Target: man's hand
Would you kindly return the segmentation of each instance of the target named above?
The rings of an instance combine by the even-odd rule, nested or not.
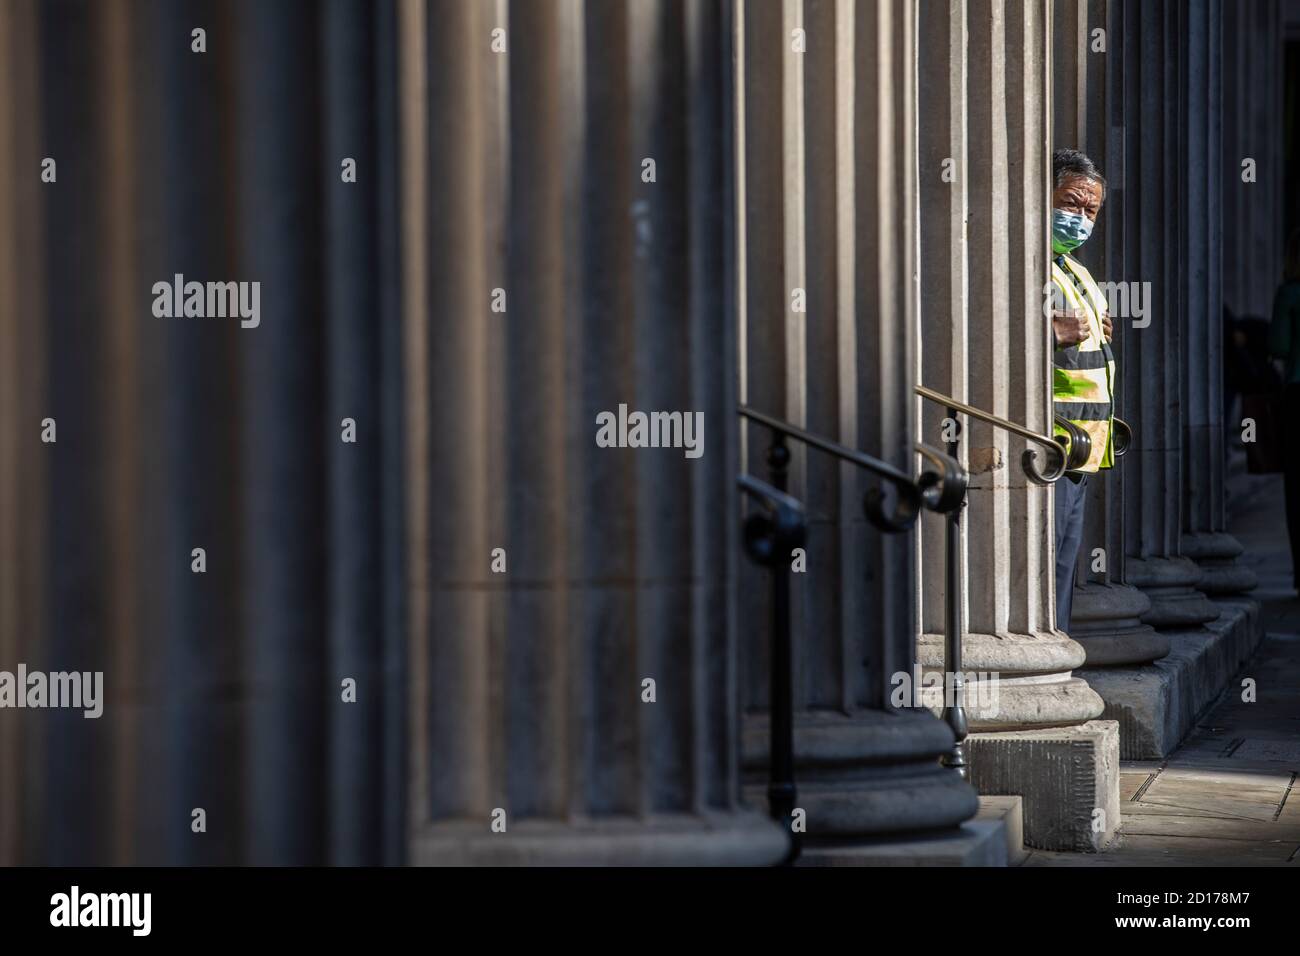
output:
[[[1073,346],[1087,339],[1090,333],[1090,329],[1086,314],[1080,311],[1072,310],[1054,310],[1052,324],[1057,347],[1068,347]]]
[[[1113,326],[1111,318],[1108,312],[1103,313],[1101,321],[1104,337],[1107,343],[1111,342],[1113,333]]]

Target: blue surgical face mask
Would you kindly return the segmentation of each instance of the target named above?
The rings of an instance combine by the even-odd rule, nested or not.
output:
[[[1052,219],[1052,242],[1054,253],[1069,253],[1073,251],[1089,238],[1093,224],[1086,216],[1053,208]]]

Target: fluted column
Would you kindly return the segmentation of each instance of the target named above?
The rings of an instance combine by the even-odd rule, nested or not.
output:
[[[32,660],[39,647],[47,608],[43,596],[47,570],[43,523],[48,505],[46,487],[50,459],[39,441],[41,419],[48,416],[45,363],[48,346],[45,324],[28,320],[44,314],[45,287],[24,278],[41,275],[45,264],[44,217],[39,214],[39,197],[30,186],[31,170],[39,168],[44,151],[36,133],[44,102],[37,76],[38,60],[32,55],[38,34],[36,3],[28,1],[0,5],[0,144],[0,409],[0,547],[0,666],[10,669],[18,662]],[[0,722],[0,865],[11,866],[40,860],[42,847],[28,808],[42,800],[45,788],[34,735],[8,711]],[[25,229],[7,228],[9,223],[22,223]]]
[[[947,16],[927,16],[921,26],[921,61],[933,64],[921,90],[922,169],[922,380],[955,398],[1046,436],[1052,434],[1050,330],[1043,312],[1049,267],[1051,4],[981,0],[948,5]],[[967,740],[970,779],[981,793],[1022,796],[1025,842],[1046,849],[1096,849],[1107,841],[1119,823],[1118,727],[1100,719],[1104,702],[1074,671],[1086,660],[1083,647],[1054,625],[1054,568],[1051,488],[1032,483],[1023,470],[1024,439],[974,420],[962,421],[961,452],[972,479],[963,521],[966,574],[962,642],[970,735]],[[944,669],[942,594],[943,549],[928,541],[923,552],[921,662],[931,672]],[[922,437],[932,442],[941,438],[942,409],[926,408]]]
[[[1049,51],[1047,3],[974,2],[954,5],[950,18],[932,16],[921,20],[923,60],[947,62],[921,90],[923,156],[955,159],[956,182],[946,181],[941,167],[922,168],[922,209],[949,210],[949,214],[923,216],[922,380],[929,386],[1043,434],[1051,434],[1049,342],[1042,305],[1047,262],[1049,179],[1047,74]],[[1020,467],[1023,439],[973,421],[962,430],[962,453],[972,475],[963,533],[968,575],[964,669],[999,674],[998,694],[980,697],[968,711],[974,730],[996,730],[1081,723],[1101,714],[1102,702],[1071,670],[1084,664],[1084,648],[1053,626],[1053,569],[1050,489],[1030,483]],[[930,582],[942,582],[943,552],[937,545],[925,548],[920,659],[929,668],[942,667],[942,592]],[[926,408],[922,437],[937,442],[943,411]],[[949,125],[964,94],[966,130]]]
[[[1245,2],[1222,2],[1222,226],[1223,272],[1222,299],[1235,316],[1271,319],[1273,296],[1281,280],[1287,177],[1294,174],[1284,166],[1283,136],[1278,134],[1278,118],[1283,116],[1283,83],[1285,35],[1282,0],[1253,0]],[[1230,422],[1231,429],[1239,434],[1240,422]],[[1253,168],[1248,171],[1242,168],[1249,161]]]
[[[1123,97],[1128,39],[1122,27],[1122,3],[1115,0],[1057,0],[1053,9],[1053,146],[1078,148],[1095,161],[1108,181],[1106,196],[1091,238],[1075,253],[1099,282],[1125,283],[1130,277],[1123,274],[1126,235],[1120,218],[1125,196]],[[1093,476],[1089,483],[1083,538],[1078,561],[1071,621],[1056,622],[1086,649],[1086,666],[1136,665],[1149,662],[1168,654],[1169,640],[1140,619],[1150,612],[1151,602],[1145,594],[1127,582],[1123,506],[1127,471],[1137,466],[1132,458],[1119,458],[1112,469]],[[1120,380],[1141,371],[1127,367],[1125,340],[1139,332],[1133,328],[1132,303],[1124,296],[1112,295],[1111,311],[1115,333],[1111,343]],[[1122,388],[1116,383],[1115,415],[1125,417]]]
[[[1248,591],[1258,583],[1254,571],[1234,561],[1244,548],[1226,529],[1224,477],[1226,467],[1223,396],[1223,233],[1221,196],[1228,190],[1258,188],[1248,199],[1274,199],[1274,210],[1281,205],[1279,170],[1274,164],[1266,170],[1267,184],[1243,184],[1239,174],[1225,177],[1220,139],[1223,95],[1221,42],[1224,11],[1221,0],[1196,0],[1187,7],[1187,28],[1182,35],[1182,51],[1187,59],[1187,97],[1181,108],[1186,153],[1180,206],[1187,212],[1180,244],[1187,292],[1186,333],[1183,345],[1183,403],[1187,412],[1184,435],[1184,500],[1182,553],[1198,562],[1203,572],[1197,589],[1214,596]],[[1256,37],[1262,43],[1258,55],[1267,60],[1274,37]],[[1268,86],[1260,91],[1268,101]]]
[[[323,227],[328,267],[326,294],[328,319],[328,423],[332,440],[344,420],[353,419],[360,441],[330,441],[330,538],[335,558],[329,564],[329,645],[333,668],[331,688],[350,677],[364,690],[352,704],[331,709],[329,839],[330,861],[343,865],[401,862],[405,857],[406,832],[404,811],[406,697],[407,638],[404,618],[402,446],[403,433],[401,312],[396,11],[392,1],[343,0],[322,9],[322,74],[325,84]],[[360,175],[357,183],[342,181],[342,159],[355,159]]]
[[[742,401],[913,472],[912,383],[917,312],[917,243],[915,5],[911,0],[760,3],[743,3],[742,124],[743,132]],[[885,535],[865,522],[862,495],[880,479],[795,443],[790,489],[809,509],[807,572],[794,574],[795,754],[800,807],[807,811],[807,841],[842,846],[864,836],[951,828],[976,812],[975,794],[955,773],[939,767],[939,757],[952,747],[951,731],[927,712],[895,708],[889,699],[899,673],[910,679],[913,661],[915,560],[911,534]],[[766,764],[768,611],[762,602],[748,602],[742,627],[746,662],[746,762],[751,782],[760,785]],[[748,428],[747,470],[762,477],[768,437],[760,428]],[[744,593],[763,593],[763,578],[747,570]],[[804,31],[806,52],[792,48],[792,31]]]
[[[5,405],[4,485],[17,495],[0,505],[0,621],[18,624],[18,641],[1,666],[103,673],[102,716],[87,720],[76,709],[30,711],[0,743],[0,853],[28,862],[80,865],[401,862],[391,839],[403,789],[399,726],[406,635],[392,597],[402,589],[400,495],[379,490],[396,473],[398,368],[394,192],[376,185],[395,141],[391,3],[280,4],[154,3],[36,4],[7,4],[0,27],[8,114],[0,122],[14,174],[0,233],[25,240],[0,258],[27,328],[4,330],[3,354],[22,358]],[[187,282],[258,283],[256,327],[208,301],[187,314],[157,308],[154,284],[179,275]],[[360,157],[364,177],[344,185],[335,150]],[[359,423],[357,442],[339,450],[343,414]],[[43,417],[56,419],[57,441],[42,442]],[[345,677],[357,682],[354,702],[339,693]],[[192,47],[191,30],[206,30],[206,50]],[[57,176],[40,177],[45,156],[57,161]]]
[[[738,561],[734,337],[724,295],[727,125],[723,108],[729,33],[719,5],[566,3],[516,4],[446,2],[402,5],[403,95],[428,104],[404,142],[403,178],[409,211],[408,331],[429,327],[409,356],[408,488],[412,507],[411,861],[418,863],[773,863],[787,843],[778,826],[740,805],[735,651],[730,588]],[[641,409],[703,415],[702,455],[690,459],[683,448],[597,447],[598,414]]]
[[[1190,415],[1183,402],[1185,319],[1191,302],[1198,301],[1197,308],[1209,308],[1203,292],[1196,301],[1183,268],[1188,217],[1194,213],[1184,202],[1185,177],[1184,116],[1188,95],[1183,34],[1196,17],[1182,1],[1160,0],[1151,3],[1123,5],[1123,31],[1128,49],[1122,107],[1126,127],[1143,131],[1125,143],[1123,223],[1126,238],[1121,272],[1128,280],[1152,283],[1147,324],[1125,332],[1123,362],[1124,407],[1135,424],[1136,446],[1126,460],[1125,526],[1128,580],[1144,591],[1153,604],[1143,620],[1157,627],[1193,627],[1217,618],[1219,611],[1197,588],[1203,571],[1181,551],[1181,528],[1185,494],[1183,453],[1184,423]]]

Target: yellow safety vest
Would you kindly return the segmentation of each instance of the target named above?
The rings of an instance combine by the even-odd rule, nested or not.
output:
[[[1093,472],[1114,466],[1112,435],[1113,399],[1115,364],[1112,351],[1104,336],[1100,319],[1108,310],[1107,301],[1086,268],[1074,259],[1064,255],[1057,255],[1052,264],[1052,278],[1063,299],[1066,309],[1080,311],[1087,315],[1090,328],[1089,338],[1073,346],[1054,349],[1053,390],[1055,412],[1089,433],[1092,446],[1089,460],[1078,471]],[[1066,434],[1063,428],[1054,425],[1054,434]]]

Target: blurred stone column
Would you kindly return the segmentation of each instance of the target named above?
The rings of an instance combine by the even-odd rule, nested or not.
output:
[[[1056,0],[1053,10],[1053,148],[1069,146],[1083,151],[1098,164],[1108,183],[1105,200],[1090,240],[1075,253],[1099,283],[1122,283],[1125,235],[1117,220],[1124,196],[1123,153],[1126,136],[1121,100],[1126,41],[1120,20],[1120,4],[1111,0]],[[1090,477],[1083,540],[1079,555],[1071,622],[1056,622],[1085,648],[1088,667],[1144,664],[1164,656],[1169,651],[1169,641],[1140,619],[1150,611],[1150,599],[1126,581],[1123,505],[1127,470],[1137,467],[1132,458],[1120,458],[1112,469]],[[1119,378],[1135,373],[1125,367],[1124,342],[1132,333],[1127,299],[1112,294],[1110,304],[1114,326],[1113,349]],[[1116,382],[1115,414],[1124,418],[1122,387]]]
[[[44,104],[37,78],[37,4],[32,0],[0,4],[0,411],[0,586],[0,669],[13,671],[18,663],[36,661],[47,609],[43,596],[47,572],[44,533],[51,448],[41,442],[42,420],[51,414],[46,396],[47,331],[43,321],[46,288],[38,279],[45,267],[44,223],[37,189],[42,158],[48,154],[36,133]],[[32,731],[42,712],[6,710],[0,722],[0,866],[43,862],[35,811],[45,791]]]
[[[329,858],[333,865],[395,864],[406,859],[405,807],[407,640],[403,546],[405,519],[402,479],[402,336],[396,8],[393,0],[333,0],[322,9],[320,77],[323,85],[322,176],[327,344],[330,545],[328,614],[331,698],[346,678],[356,681],[356,701],[329,709]],[[357,161],[357,182],[344,182],[340,168],[345,157]],[[356,442],[338,440],[345,419],[355,422]]]
[[[1292,172],[1284,167],[1283,137],[1277,126],[1283,114],[1284,26],[1282,0],[1227,1],[1222,3],[1222,198],[1223,302],[1236,316],[1271,319],[1273,297],[1280,280],[1284,241],[1285,183]],[[1229,425],[1239,434],[1239,421]]]
[[[411,505],[411,861],[417,863],[588,863],[769,864],[783,857],[787,841],[777,825],[740,805],[736,649],[730,585],[742,556],[737,525],[734,332],[725,297],[728,141],[725,104],[730,32],[720,4],[474,3],[401,4],[402,92],[414,104],[403,153],[408,282],[408,492]],[[682,448],[597,447],[597,416],[621,406],[703,415],[699,458]]]
[[[1214,597],[1251,590],[1258,583],[1252,570],[1234,561],[1244,548],[1226,529],[1225,491],[1223,294],[1222,194],[1237,187],[1225,181],[1220,138],[1223,99],[1221,33],[1224,12],[1221,0],[1191,0],[1181,44],[1189,80],[1181,108],[1185,142],[1180,208],[1186,211],[1180,247],[1186,293],[1186,333],[1183,344],[1183,405],[1186,411],[1184,438],[1184,505],[1181,553],[1197,562],[1203,572],[1197,589]],[[1281,206],[1280,178],[1269,170],[1275,209]],[[1265,59],[1273,38],[1259,38]],[[1256,188],[1258,184],[1240,184],[1242,188]],[[1259,93],[1268,101],[1267,86]]]
[[[742,402],[914,472],[912,394],[918,295],[916,272],[916,5],[909,0],[864,5],[842,0],[742,3],[741,115],[742,223]],[[976,811],[976,796],[957,774],[938,765],[953,743],[949,729],[924,710],[899,709],[889,700],[898,675],[913,680],[915,556],[912,534],[883,535],[864,519],[863,494],[881,479],[792,441],[791,491],[809,508],[807,572],[794,574],[795,752],[798,805],[807,812],[807,856],[869,863],[927,855],[936,862],[981,862],[992,848],[973,845],[954,828]],[[742,602],[747,708],[745,747],[747,780],[760,798],[767,769],[769,611],[765,601],[749,599]],[[751,425],[746,431],[748,472],[765,477],[769,432]],[[921,847],[913,842],[879,842],[886,834],[921,833],[956,836]],[[763,572],[745,568],[743,594],[766,594]],[[803,50],[791,41],[806,36]]]
[[[36,864],[394,863],[406,752],[397,750],[406,633],[394,608],[403,594],[400,495],[379,489],[398,475],[396,272],[394,177],[381,171],[395,141],[391,3],[330,3],[327,23],[312,4],[36,3],[6,5],[0,25],[7,111],[0,118],[14,189],[0,192],[2,236],[23,236],[22,247],[0,247],[4,295],[26,316],[23,327],[0,326],[3,355],[23,359],[3,380],[14,396],[3,417],[0,514],[0,666],[103,672],[103,716],[89,721],[74,709],[28,711],[0,737],[0,854]],[[191,282],[259,282],[259,325],[242,329],[239,315],[157,315],[152,287],[179,274]],[[341,184],[337,154],[346,148],[362,157],[358,184]],[[359,442],[339,450],[342,414],[358,420]],[[341,677],[359,680],[357,703],[340,701]],[[57,442],[41,442],[44,417],[55,419]],[[194,51],[190,31],[202,27],[209,49]],[[57,177],[40,178],[45,156],[57,161]]]
[[[1183,446],[1187,411],[1182,403],[1185,324],[1189,289],[1183,269],[1185,217],[1189,216],[1182,193],[1185,161],[1183,103],[1187,95],[1186,61],[1180,54],[1181,35],[1188,27],[1189,11],[1183,0],[1155,0],[1147,4],[1123,4],[1123,30],[1127,67],[1122,106],[1125,126],[1142,134],[1130,136],[1125,144],[1123,225],[1111,221],[1110,228],[1124,228],[1126,239],[1122,275],[1129,283],[1137,282],[1148,313],[1125,330],[1122,371],[1125,408],[1135,429],[1135,446],[1126,459],[1125,524],[1128,580],[1143,590],[1153,604],[1142,620],[1156,627],[1194,627],[1216,618],[1219,612],[1198,588],[1203,571],[1180,550],[1184,487]]]
[[[1046,0],[1027,3],[982,0],[951,5],[948,18],[932,15],[921,20],[921,61],[927,65],[921,87],[922,209],[947,212],[922,218],[922,379],[927,385],[1044,435],[1051,435],[1050,334],[1043,310],[1048,264],[1051,9]],[[1084,648],[1054,627],[1051,490],[1031,483],[1020,468],[1024,440],[981,423],[968,422],[960,436],[972,483],[963,525],[968,568],[963,663],[965,672],[987,672],[968,687],[970,778],[981,793],[1021,794],[1025,802],[1025,842],[1042,848],[1095,848],[1118,826],[1118,736],[1114,722],[1098,721],[1103,701],[1071,671],[1084,663]],[[930,670],[943,668],[942,593],[929,583],[942,581],[943,549],[929,546],[924,553],[920,659]],[[928,408],[922,437],[936,442],[943,412]],[[1101,833],[1091,829],[1097,807],[1105,811]],[[954,181],[934,160],[950,158]],[[964,105],[965,130],[953,124]]]

